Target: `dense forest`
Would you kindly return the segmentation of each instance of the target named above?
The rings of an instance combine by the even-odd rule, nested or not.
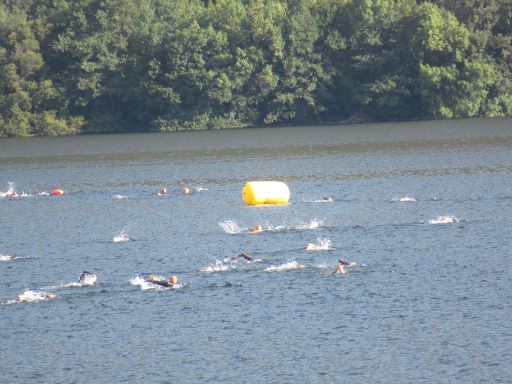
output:
[[[336,122],[450,118],[512,115],[512,0],[164,0],[0,0],[0,136],[59,135],[104,132],[166,131]]]

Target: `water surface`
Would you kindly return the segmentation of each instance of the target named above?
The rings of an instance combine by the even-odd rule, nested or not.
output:
[[[276,383],[318,382],[385,383],[480,382],[507,383],[512,381],[511,235],[512,221],[512,119],[476,119],[451,121],[150,134],[136,134],[0,140],[0,192],[6,192],[11,181],[20,198],[0,198],[0,255],[17,256],[15,260],[0,260],[0,362],[0,381],[8,383],[41,383],[225,382]],[[288,206],[247,207],[241,199],[241,189],[248,180],[285,180],[292,193]],[[182,287],[176,289],[142,289],[132,281],[153,274],[178,276]],[[13,303],[15,296],[29,290],[55,293],[56,298],[39,302]],[[72,287],[84,269],[97,273],[98,281],[94,286]],[[345,275],[329,275],[340,258],[358,262]],[[245,251],[261,261],[230,263],[228,258]],[[330,241],[328,250],[305,252],[305,245]],[[63,196],[38,195],[56,186],[66,191]],[[268,231],[250,235],[247,228],[260,222]],[[113,242],[124,229],[130,241]],[[161,187],[168,187],[169,195],[156,196]],[[185,185],[194,192],[186,196],[180,192]],[[286,269],[294,263],[305,265],[304,269]],[[416,201],[400,202],[406,196]]]

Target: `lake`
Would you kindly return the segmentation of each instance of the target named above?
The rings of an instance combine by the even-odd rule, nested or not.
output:
[[[512,177],[512,118],[423,122],[142,134],[97,135],[54,138],[16,138],[0,139],[0,274],[0,382],[7,383],[302,383],[395,383],[512,382]],[[289,204],[278,206],[245,206],[241,194],[245,182],[253,180],[278,180],[286,182],[291,192]],[[178,286],[168,288],[148,283],[149,275],[178,276]],[[358,263],[343,274],[331,274],[340,258]],[[97,281],[91,285],[77,282],[83,270],[96,273]],[[265,231],[250,234],[248,228],[260,223]],[[56,186],[65,192],[60,196],[47,195]],[[235,257],[242,251],[252,255],[253,261]],[[308,242],[320,249],[306,252]],[[16,191],[19,197],[5,197],[8,191]],[[186,185],[192,193],[181,193]],[[168,194],[156,194],[163,187]]]

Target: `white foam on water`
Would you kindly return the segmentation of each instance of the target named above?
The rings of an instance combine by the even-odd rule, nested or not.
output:
[[[208,190],[207,188],[204,188],[200,186],[195,186],[197,187],[194,187],[195,192],[209,191]]]
[[[410,196],[405,196],[401,197],[396,197],[391,200],[391,202],[414,202],[418,201],[414,198]]]
[[[309,244],[305,247],[306,251],[314,251],[331,250],[333,249],[331,245],[331,241],[329,239],[323,238],[317,238],[317,243],[307,243]]]
[[[90,286],[94,285],[97,281],[97,276],[95,273],[87,272],[84,271],[80,277],[78,284],[80,284],[80,286]]]
[[[11,197],[18,197],[18,196],[15,190],[15,183],[13,182],[8,182],[8,187],[7,191],[3,192],[0,192],[0,198]]]
[[[54,294],[42,291],[26,290],[21,294],[17,295],[15,300],[13,301],[16,302],[35,302],[44,301],[52,299],[56,297]]]
[[[158,290],[179,289],[181,288],[185,285],[177,283],[172,286],[173,287],[168,287],[152,283],[137,275],[131,279],[130,280],[130,284],[140,287],[142,291],[149,290]],[[159,280],[166,280],[166,278],[160,275],[155,275],[155,277]]]
[[[139,286],[141,289],[143,291],[152,289],[157,290],[161,289],[165,289],[165,287],[155,284],[152,283],[137,275],[130,280],[130,283],[135,286]]]
[[[218,225],[222,228],[225,233],[232,234],[238,234],[242,232],[241,228],[240,228],[236,222],[229,220],[222,222],[218,222]]]
[[[201,269],[201,272],[209,273],[216,272],[223,272],[228,271],[235,268],[233,266],[224,264],[223,262],[217,259],[214,264],[208,265],[208,266]]]
[[[130,239],[126,232],[127,232],[127,229],[125,227],[118,235],[114,236],[112,241],[115,242],[122,242],[129,241]]]
[[[122,200],[127,198],[128,197],[124,195],[120,195],[118,194],[114,196],[114,199],[117,200]]]
[[[302,269],[304,268],[304,266],[296,261],[294,259],[283,264],[276,266],[271,266],[264,269],[264,271],[268,272],[281,271],[287,270]]]
[[[324,224],[324,220],[315,218],[310,221],[311,222],[303,223],[302,223],[292,229],[301,229],[299,230],[306,229],[315,229],[323,226]]]
[[[66,288],[76,288],[88,286],[93,286],[97,281],[97,275],[94,273],[84,271],[81,275],[78,282],[63,283],[61,284],[50,286],[43,287],[40,289],[47,290],[52,290]]]
[[[0,261],[9,261],[21,258],[22,257],[10,255],[6,255],[0,254]]]
[[[333,198],[329,197],[325,197],[321,199],[307,200],[303,200],[303,202],[308,203],[329,203],[334,202]]]
[[[454,216],[450,215],[445,215],[443,216],[439,216],[435,219],[432,219],[427,222],[430,224],[445,224],[458,223],[460,220]]]
[[[78,282],[70,282],[70,283],[63,284],[65,283],[49,286],[46,286],[40,288],[43,290],[55,290],[65,288],[77,288],[83,286]]]
[[[43,192],[39,192],[38,195],[39,196],[50,196],[50,193],[46,191],[41,191]]]

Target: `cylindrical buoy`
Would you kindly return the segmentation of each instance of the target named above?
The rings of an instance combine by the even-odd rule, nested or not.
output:
[[[290,192],[288,187],[284,182],[276,181],[250,181],[245,184],[242,191],[242,195],[244,202],[248,205],[275,204],[285,204],[289,202]]]
[[[65,192],[61,189],[56,188],[54,189],[49,193],[52,195],[63,195],[64,193]]]

